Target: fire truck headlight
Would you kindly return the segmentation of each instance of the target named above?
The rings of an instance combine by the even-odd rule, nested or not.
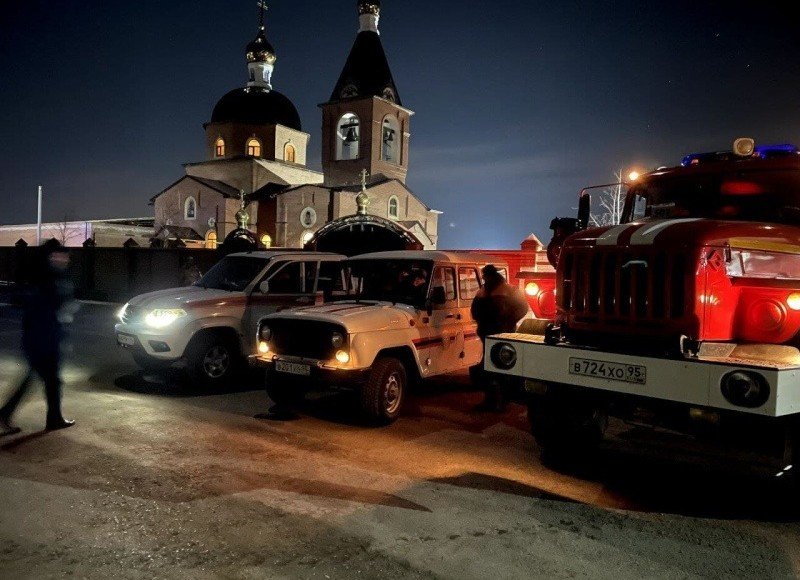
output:
[[[529,282],[525,287],[525,291],[528,296],[534,297],[539,295],[540,289],[538,284],[534,282]]]
[[[491,360],[496,367],[503,370],[508,370],[514,367],[517,361],[517,351],[510,343],[498,343],[493,346],[490,354]]]
[[[787,301],[787,305],[791,310],[796,311],[800,311],[800,292],[794,292],[788,296]]]
[[[721,390],[725,398],[732,404],[736,406],[748,408],[756,408],[761,406],[766,403],[770,395],[770,388],[768,383],[764,377],[758,373],[751,371],[734,371],[724,376],[722,380]]]

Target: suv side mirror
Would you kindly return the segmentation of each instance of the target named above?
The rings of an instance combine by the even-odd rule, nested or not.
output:
[[[260,283],[259,288],[259,292],[263,294],[268,294],[269,292],[269,283],[268,281],[264,281]]]
[[[432,288],[430,300],[433,305],[442,305],[446,303],[447,299],[445,289],[443,286],[435,286]]]
[[[581,229],[586,229],[589,223],[591,212],[591,194],[584,192],[580,197],[579,202],[578,219]]]

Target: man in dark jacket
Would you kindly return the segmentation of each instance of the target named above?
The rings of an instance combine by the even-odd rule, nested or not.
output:
[[[530,310],[525,298],[520,290],[507,283],[495,266],[487,265],[482,270],[484,285],[474,299],[471,309],[472,318],[477,322],[477,333],[484,343],[487,336],[500,333],[514,332],[519,322]],[[507,389],[498,381],[489,379],[483,371],[483,360],[479,368],[474,370],[472,375],[480,378],[487,396],[478,409],[499,412],[504,410],[508,397]]]
[[[29,364],[29,371],[21,384],[0,410],[0,435],[16,434],[20,429],[11,425],[11,418],[33,379],[34,372],[44,381],[48,408],[46,426],[48,430],[62,429],[75,424],[63,417],[61,409],[60,346],[63,332],[59,316],[70,295],[70,285],[64,274],[69,257],[54,240],[33,251],[33,258],[28,265],[28,274],[22,297],[24,313],[23,322],[22,350]]]

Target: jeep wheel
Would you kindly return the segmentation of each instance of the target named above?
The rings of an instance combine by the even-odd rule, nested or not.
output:
[[[530,398],[528,402],[528,415],[532,433],[541,449],[542,459],[545,464],[569,467],[577,466],[584,461],[590,459],[595,448],[601,442],[608,424],[608,416],[602,408],[587,401],[582,401],[577,397],[564,397],[545,395]]]
[[[386,425],[396,420],[400,414],[406,393],[407,381],[407,373],[403,364],[395,358],[386,357],[376,360],[372,367],[367,381],[361,391],[361,409],[366,418],[373,423]]]
[[[170,362],[157,359],[143,353],[131,353],[134,361],[141,370],[148,372],[162,372],[166,370],[171,366]]]
[[[221,333],[207,333],[194,338],[187,349],[187,370],[192,381],[205,388],[215,388],[229,383],[243,368],[241,355],[235,341]]]
[[[290,380],[283,378],[273,370],[268,370],[265,374],[265,387],[267,394],[274,404],[280,407],[292,407],[304,399],[305,394],[300,385]]]

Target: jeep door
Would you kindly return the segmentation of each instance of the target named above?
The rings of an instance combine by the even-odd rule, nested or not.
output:
[[[456,267],[448,265],[441,265],[434,268],[430,287],[429,300],[432,310],[425,327],[428,335],[424,345],[426,349],[420,349],[419,357],[423,363],[430,357],[429,375],[440,374],[460,367],[460,346],[463,342],[463,332],[461,323],[459,319],[459,308],[456,287]]]
[[[472,302],[481,287],[481,279],[478,266],[470,265],[468,266],[460,266],[458,271],[459,281],[459,313],[461,317],[463,344],[462,348],[463,358],[460,365],[469,367],[477,364],[481,361],[483,353],[483,345],[477,333],[477,323],[472,319],[471,312]]]

